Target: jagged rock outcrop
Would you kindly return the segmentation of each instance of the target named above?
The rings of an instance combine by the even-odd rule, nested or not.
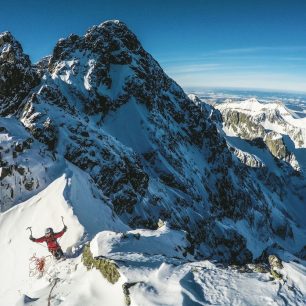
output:
[[[222,113],[225,126],[232,129],[238,136],[244,139],[248,139],[251,140],[256,138],[263,137],[265,133],[264,128],[256,123],[253,122],[252,117],[252,116],[245,114],[245,113],[234,110],[233,111],[229,110],[222,112]]]
[[[33,67],[28,56],[24,54],[21,46],[9,32],[0,33],[0,107],[0,115],[4,116],[15,113],[22,101],[33,87],[38,84],[39,80],[37,72]]]
[[[256,156],[247,152],[243,152],[243,151],[238,149],[234,147],[230,147],[231,152],[233,152],[236,157],[244,164],[250,167],[255,168],[261,168],[265,167],[265,164]]]

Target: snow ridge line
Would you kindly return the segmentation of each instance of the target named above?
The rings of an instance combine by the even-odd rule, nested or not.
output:
[[[51,295],[53,290],[57,283],[60,279],[59,278],[55,278],[54,281],[54,283],[50,291],[48,298],[48,306],[51,306]]]

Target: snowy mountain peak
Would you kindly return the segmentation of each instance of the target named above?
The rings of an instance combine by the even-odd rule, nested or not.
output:
[[[99,25],[99,27],[108,26],[117,26],[117,25],[126,27],[127,28],[126,24],[123,22],[119,20],[114,19],[112,20],[107,20],[103,22]]]
[[[244,101],[243,102],[247,104],[252,104],[256,105],[260,104],[258,100],[257,99],[253,97],[253,98],[248,99]]]
[[[127,100],[129,88],[143,84],[146,78],[149,80],[151,72],[160,68],[144,50],[141,46],[136,36],[127,27],[124,23],[117,21],[107,21],[98,26],[95,26],[89,29],[84,36],[71,35],[67,38],[59,41],[54,49],[53,54],[48,64],[48,69],[52,78],[58,86],[68,86],[75,89],[81,99],[80,104],[84,112],[95,113],[106,113],[112,108],[116,108]]]
[[[271,112],[269,113],[275,112],[273,113],[277,112],[282,115],[286,115],[291,114],[291,113],[281,101],[277,101],[269,103],[260,102],[255,98],[245,100],[241,101],[234,101],[230,99],[226,100],[225,102],[218,105],[218,109],[222,110],[223,109],[238,109],[247,113],[252,113],[253,115],[257,114]]]
[[[128,28],[123,22],[116,20],[112,21],[107,21],[102,23],[98,26],[93,26],[86,32],[84,36],[80,37],[72,33],[68,38],[59,40],[54,50],[52,59],[51,61],[53,62],[70,58],[72,52],[74,53],[72,58],[79,58],[82,56],[89,56],[88,51],[93,52],[93,60],[97,60],[94,56],[103,57],[105,64],[112,63],[110,56],[118,57],[118,52],[122,53],[123,50],[136,52],[141,46],[136,36]],[[72,51],[76,51],[79,50],[83,54],[78,54]],[[121,64],[119,60],[118,64]]]
[[[100,24],[97,28],[99,28],[101,34],[107,35],[110,34],[121,40],[131,51],[134,51],[138,49],[141,45],[136,36],[128,27],[124,22],[117,20],[109,20]],[[94,27],[87,32],[87,33],[91,33],[95,31],[97,27]]]
[[[20,64],[25,68],[26,68],[31,65],[30,61],[29,56],[24,54],[23,51],[21,44],[18,42],[10,32],[2,32],[4,33],[0,33],[0,62],[14,63],[18,63]]]
[[[15,44],[17,42],[15,38],[13,36],[9,31],[5,31],[5,32],[0,33],[0,47],[3,47],[4,44]]]
[[[23,53],[23,50],[19,42],[14,38],[10,32],[5,32],[0,34],[0,76],[1,74],[0,83],[0,115],[7,115],[17,111],[22,100],[27,95],[31,88],[35,86],[38,82],[38,76],[36,71],[32,66],[29,56]]]

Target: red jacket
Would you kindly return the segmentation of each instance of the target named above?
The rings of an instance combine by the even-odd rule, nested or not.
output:
[[[54,233],[49,236],[50,237],[43,236],[39,238],[33,238],[33,241],[41,243],[42,242],[46,242],[48,247],[49,251],[55,251],[60,248],[60,247],[56,239],[60,238],[65,233],[66,229],[64,228],[63,230],[57,233]]]

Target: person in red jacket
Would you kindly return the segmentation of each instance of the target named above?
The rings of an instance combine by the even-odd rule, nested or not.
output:
[[[57,240],[59,238],[63,236],[67,229],[67,228],[66,224],[63,229],[59,232],[55,233],[54,232],[52,228],[47,228],[45,231],[45,235],[39,238],[35,238],[31,235],[29,238],[31,241],[39,243],[46,242],[47,244],[48,249],[56,259],[59,259],[65,256]]]

